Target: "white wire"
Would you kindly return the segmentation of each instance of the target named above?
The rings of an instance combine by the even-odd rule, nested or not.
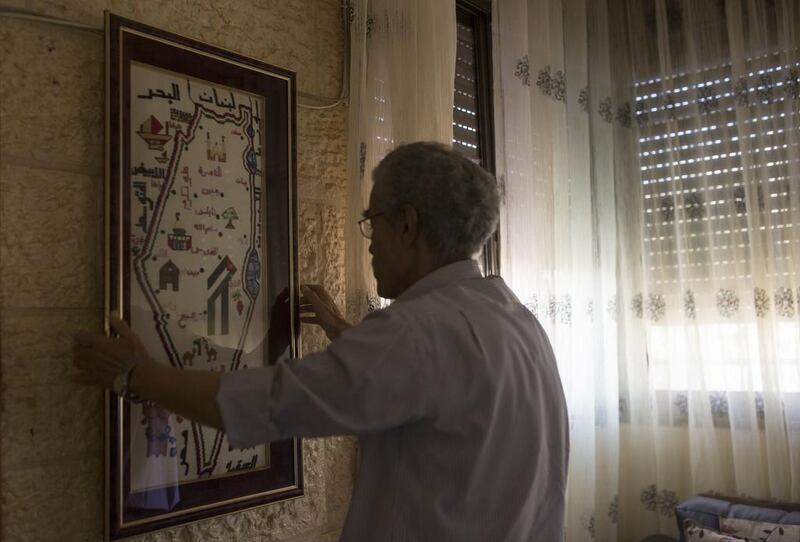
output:
[[[40,15],[30,12],[14,10],[0,6],[0,17],[6,17],[46,23],[84,30],[102,34],[104,33],[104,29],[84,24],[53,17]],[[298,107],[315,110],[322,110],[334,108],[348,100],[348,88],[347,81],[349,76],[348,72],[349,60],[349,36],[348,21],[346,13],[342,13],[342,18],[346,44],[343,62],[342,86],[339,98],[332,103],[324,105],[315,105],[305,104],[298,102]],[[300,93],[308,97],[317,98],[317,96],[305,93]],[[342,4],[342,10],[346,12],[347,4],[346,2]],[[329,99],[331,98],[318,97],[322,99]]]
[[[65,20],[53,17],[38,15],[34,13],[13,10],[6,8],[2,8],[0,11],[0,17],[5,17],[22,19],[48,23],[69,27],[92,31],[93,32],[104,33],[103,29],[80,23]]]

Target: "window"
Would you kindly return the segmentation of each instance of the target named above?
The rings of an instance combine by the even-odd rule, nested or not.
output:
[[[791,132],[799,121],[790,109],[774,106],[795,98],[800,62],[782,63],[777,54],[772,57],[751,59],[753,67],[746,76],[732,78],[730,64],[709,68],[698,74],[676,74],[667,81],[656,79],[636,83],[636,114],[643,131],[638,143],[644,209],[645,256],[650,272],[660,273],[663,283],[677,283],[680,276],[698,281],[729,278],[749,278],[750,237],[756,231],[762,232],[762,242],[773,254],[773,276],[797,276],[797,264],[792,264],[791,255],[800,248],[791,218],[800,203],[790,199],[791,183],[799,182],[789,174],[798,166],[789,163]],[[754,223],[753,213],[760,215]]]
[[[495,173],[494,154],[494,138],[492,116],[490,29],[491,6],[489,1],[473,1],[458,0],[456,9],[457,23],[457,41],[454,92],[453,125],[453,147],[491,173]],[[496,232],[483,249],[482,262],[485,273],[495,274],[499,273],[499,239]]]
[[[768,332],[779,347],[773,354],[784,390],[800,390],[796,358],[800,342],[796,329],[793,284],[797,283],[799,272],[800,237],[795,220],[800,202],[790,196],[798,193],[796,134],[798,119],[797,107],[785,107],[798,98],[800,64],[796,50],[790,62],[786,51],[749,59],[745,75],[733,76],[730,64],[713,66],[696,73],[680,73],[635,83],[636,120],[641,128],[638,147],[644,218],[644,262],[655,283],[666,290],[686,281],[700,292],[705,283],[707,301],[717,299],[718,319],[702,322],[702,352],[692,353],[684,343],[684,325],[651,325],[650,334],[655,344],[671,344],[670,353],[650,352],[653,383],[660,389],[690,389],[689,376],[697,354],[704,361],[705,381],[709,389],[733,391],[762,388],[761,337],[765,323],[728,320],[719,305],[721,296],[728,291],[738,310],[739,298],[747,295],[778,313]],[[739,279],[756,287],[754,291],[715,290],[727,281]],[[752,259],[760,253],[770,266],[755,278],[751,272],[764,264]],[[776,290],[769,292],[760,288],[763,279]]]

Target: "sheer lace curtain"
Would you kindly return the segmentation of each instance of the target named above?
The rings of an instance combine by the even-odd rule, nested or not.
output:
[[[499,139],[498,171],[505,184],[502,268],[507,280],[547,328],[556,351],[570,409],[573,448],[567,511],[567,540],[636,540],[655,532],[677,534],[673,506],[694,493],[707,492],[796,501],[800,499],[800,319],[798,312],[800,253],[800,199],[798,5],[794,0],[751,2],[743,0],[498,0],[494,5],[496,111]]]
[[[455,1],[450,0],[352,0],[349,6],[351,45],[350,101],[348,125],[348,199],[346,232],[347,312],[350,319],[356,321],[383,302],[376,295],[366,240],[359,233],[357,222],[368,205],[368,198],[372,185],[371,172],[381,159],[398,144],[421,140],[435,140],[450,145],[452,141],[453,103],[453,87],[455,75],[456,35]]]

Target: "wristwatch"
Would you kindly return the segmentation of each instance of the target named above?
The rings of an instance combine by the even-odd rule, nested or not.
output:
[[[112,385],[112,390],[118,395],[125,397],[129,394],[129,383],[130,375],[135,365],[131,365],[131,366],[116,375]]]

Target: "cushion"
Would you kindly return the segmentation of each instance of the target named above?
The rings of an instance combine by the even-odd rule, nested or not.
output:
[[[765,522],[756,522],[745,519],[737,518],[720,518],[720,526],[723,533],[735,536],[756,542],[796,542],[800,540],[800,525],[783,525]]]
[[[740,504],[733,504],[727,516],[731,518],[738,518],[745,519],[756,522],[762,522],[778,524],[787,513],[785,510]]]
[[[800,526],[786,525],[777,525],[774,530],[770,533],[765,542],[797,542],[800,538]]]
[[[684,521],[684,531],[687,542],[748,542],[747,539],[733,536],[729,534],[721,533],[715,530],[701,526],[691,520]]]
[[[676,512],[679,519],[679,524],[683,525],[687,519],[692,519],[697,525],[719,530],[719,516],[727,516],[731,506],[730,502],[723,500],[700,496],[694,496],[679,504],[676,508]]]
[[[781,524],[800,525],[800,512],[791,512],[784,516],[780,522]]]

